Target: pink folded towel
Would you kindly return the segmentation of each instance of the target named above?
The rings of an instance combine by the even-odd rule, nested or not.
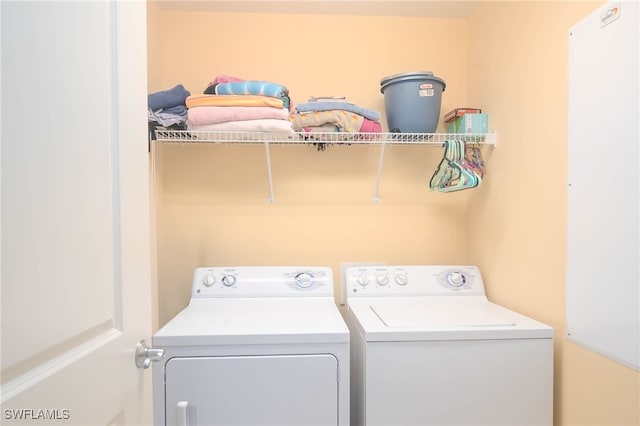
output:
[[[291,122],[289,120],[271,119],[258,119],[254,120],[249,120],[233,121],[218,123],[199,125],[193,125],[188,122],[188,130],[193,131],[211,131],[234,132],[278,132],[293,133]]]
[[[376,121],[370,120],[366,118],[364,118],[362,125],[359,131],[359,132],[368,133],[381,133],[382,129],[381,123]]]
[[[190,124],[195,125],[218,123],[243,120],[265,119],[269,118],[276,119],[288,120],[289,116],[288,110],[281,108],[262,106],[253,107],[233,106],[201,106],[188,109],[188,120]]]

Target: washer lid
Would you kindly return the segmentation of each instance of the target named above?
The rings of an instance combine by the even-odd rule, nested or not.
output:
[[[153,337],[153,344],[161,346],[210,345],[243,344],[326,343],[349,342],[348,329],[332,298],[288,298],[192,299],[189,305],[158,331]]]
[[[513,327],[517,325],[512,316],[508,315],[502,310],[490,309],[494,306],[487,303],[475,304],[468,306],[455,306],[459,305],[467,305],[466,303],[450,304],[430,304],[427,308],[424,304],[414,303],[401,305],[384,303],[373,303],[369,306],[386,327],[400,328],[467,327]]]
[[[484,297],[470,296],[468,297],[419,297],[369,298],[349,300],[350,313],[367,341],[398,341],[472,339],[544,338],[551,338],[553,334],[552,328],[527,317],[490,302]]]

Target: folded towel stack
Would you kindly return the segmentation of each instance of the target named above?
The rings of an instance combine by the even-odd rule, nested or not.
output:
[[[148,94],[148,119],[149,141],[155,140],[155,129],[176,130],[182,130],[186,129],[187,115],[186,98],[191,94],[181,83],[170,89]]]
[[[220,75],[212,81],[202,95],[189,96],[186,101],[188,119],[187,124],[189,130],[196,131],[267,132],[280,132],[293,133],[289,115],[290,100],[288,90],[285,86],[268,81],[244,80],[232,76]]]
[[[312,97],[305,103],[298,104],[291,115],[294,131],[307,133],[307,139],[315,141],[319,150],[324,150],[327,144],[322,141],[328,141],[334,139],[322,134],[327,132],[362,133],[380,133],[382,129],[379,112],[365,108],[350,102],[344,97],[332,96],[328,97]]]
[[[348,132],[352,133],[357,132],[380,133],[382,128],[380,121],[380,113],[376,111],[364,108],[348,101],[343,97],[337,97],[324,97],[320,98],[312,97],[305,103],[298,104],[291,116],[293,124],[294,130],[306,132]]]

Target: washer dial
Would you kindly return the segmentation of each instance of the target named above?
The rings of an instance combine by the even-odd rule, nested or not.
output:
[[[447,271],[444,275],[444,284],[449,287],[454,288],[460,288],[466,285],[468,280],[466,276],[462,271],[458,270]]]
[[[357,282],[360,286],[365,287],[369,284],[369,279],[367,275],[366,274],[362,274],[358,276],[357,281]]]
[[[407,285],[409,280],[407,275],[405,274],[399,274],[395,276],[395,283],[402,286]]]
[[[377,283],[381,286],[386,286],[389,282],[389,280],[388,275],[384,274],[378,274],[376,278]]]

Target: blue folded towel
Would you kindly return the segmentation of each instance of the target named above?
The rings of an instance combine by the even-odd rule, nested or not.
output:
[[[183,105],[178,105],[176,106],[167,108],[163,108],[162,107],[161,112],[165,114],[169,114],[182,116],[186,116],[188,112],[187,106]]]
[[[248,81],[221,83],[215,85],[214,90],[216,95],[256,95],[272,97],[280,99],[283,101],[283,106],[288,110],[290,103],[290,101],[288,89],[284,86],[273,82],[265,81],[256,81],[248,80]]]
[[[185,101],[188,96],[190,96],[190,92],[180,83],[171,89],[153,93],[148,95],[148,107],[155,111],[158,109],[175,107],[176,106],[185,105]]]
[[[332,110],[341,110],[353,112],[373,121],[380,121],[380,112],[364,108],[350,102],[332,101],[315,101],[311,102],[303,103],[296,105],[296,110],[300,112],[327,111]]]

